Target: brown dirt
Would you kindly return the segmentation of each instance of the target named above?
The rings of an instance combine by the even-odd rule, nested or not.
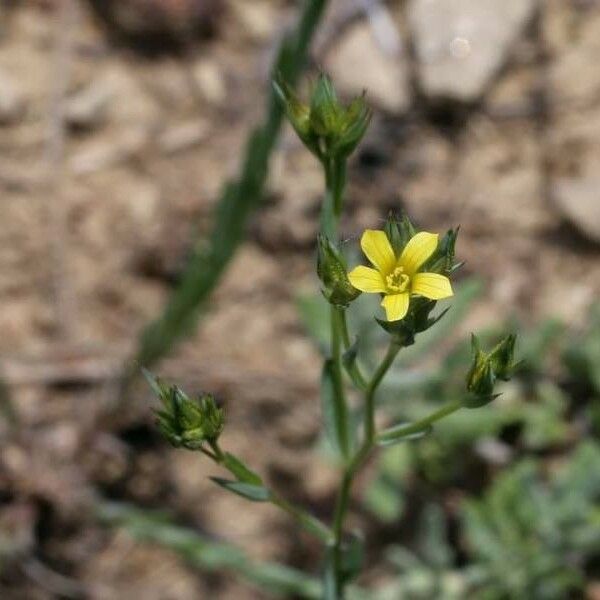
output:
[[[210,38],[195,41],[180,54],[145,57],[113,41],[84,3],[77,4],[65,90],[60,91],[60,31],[54,10],[33,2],[16,3],[0,26],[0,71],[18,80],[27,101],[23,117],[0,128],[0,191],[4,211],[0,226],[0,355],[17,413],[18,427],[0,423],[0,534],[9,528],[16,546],[4,567],[2,598],[57,598],[52,577],[36,577],[33,558],[68,577],[90,598],[257,598],[261,596],[228,579],[197,574],[167,551],[134,542],[122,532],[107,531],[95,523],[89,508],[98,493],[155,507],[165,505],[188,522],[217,537],[232,540],[261,557],[313,565],[311,540],[298,538],[288,520],[266,507],[247,507],[213,487],[205,478],[215,470],[192,454],[172,450],[154,437],[149,446],[135,444],[152,426],[147,394],[115,420],[105,418],[115,391],[104,382],[133,347],[140,329],[160,311],[199,233],[205,230],[222,182],[235,171],[246,131],[259,118],[272,49],[293,9],[284,2],[259,2],[253,8],[231,1]],[[583,311],[600,294],[599,248],[562,220],[548,193],[555,176],[600,168],[597,50],[600,28],[600,7],[583,10],[557,0],[547,3],[538,30],[525,33],[521,48],[481,105],[466,111],[449,106],[429,112],[419,104],[407,117],[377,114],[362,151],[353,159],[345,231],[349,238],[378,223],[389,209],[405,208],[422,227],[437,231],[461,223],[460,257],[467,261],[466,273],[484,277],[488,291],[467,325],[480,325],[515,312],[533,321],[558,314],[570,323],[580,323]],[[322,182],[318,166],[287,129],[274,158],[267,203],[254,220],[248,238],[219,287],[199,327],[163,367],[186,387],[211,389],[224,401],[229,419],[224,444],[327,517],[337,475],[311,452],[319,427],[317,387],[320,359],[300,324],[293,297],[314,285],[312,254]],[[62,150],[55,124],[69,98],[93,84],[105,87],[110,97],[104,114],[88,128],[66,126]],[[54,109],[56,90],[63,95]]]

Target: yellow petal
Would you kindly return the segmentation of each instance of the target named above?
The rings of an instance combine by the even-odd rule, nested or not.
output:
[[[385,292],[386,288],[385,283],[381,275],[377,270],[364,266],[358,266],[349,273],[348,276],[351,284],[360,291],[370,293]]]
[[[438,244],[438,234],[434,234],[426,232],[420,232],[411,238],[404,249],[398,262],[410,276],[416,273],[421,266],[429,259],[436,249]]]
[[[412,293],[420,295],[433,300],[438,300],[449,297],[453,295],[451,284],[449,279],[442,275],[434,273],[417,273],[412,279]]]
[[[365,230],[361,239],[361,248],[370,261],[384,276],[390,273],[396,267],[396,258],[393,250],[387,236],[384,231],[378,230]]]
[[[398,321],[405,317],[409,306],[409,293],[405,292],[400,294],[386,295],[380,304],[385,308],[387,319],[389,321]]]

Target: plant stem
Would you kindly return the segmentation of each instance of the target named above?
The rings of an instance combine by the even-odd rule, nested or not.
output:
[[[330,311],[331,333],[331,352],[332,370],[334,394],[334,400],[336,404],[336,413],[338,421],[337,426],[339,438],[340,451],[345,460],[349,458],[350,450],[348,412],[347,402],[344,385],[342,369],[342,352],[343,328],[340,317],[341,308],[331,305]]]
[[[346,367],[347,370],[352,379],[362,392],[367,391],[368,383],[361,371],[359,365],[354,362],[351,367]],[[346,309],[339,306],[338,310],[342,335],[342,338],[345,350],[348,350],[351,346],[351,341],[349,333],[346,315]]]
[[[365,427],[365,445],[373,446],[375,438],[375,394],[379,385],[396,357],[402,346],[392,339],[388,347],[386,354],[373,376],[365,394],[365,415],[364,419]]]
[[[274,495],[271,501],[273,504],[283,510],[295,519],[304,529],[313,534],[326,544],[331,542],[333,535],[332,530],[314,516],[284,499]]]
[[[343,194],[346,182],[346,159],[324,157],[322,161],[325,173],[325,181],[326,191],[321,214],[321,231],[326,234],[329,239],[333,241],[337,240],[337,233],[338,223],[343,207]]]
[[[332,567],[334,571],[336,590],[336,598],[344,599],[344,583],[341,578],[343,526],[348,507],[352,483],[357,472],[373,447],[376,438],[375,431],[375,394],[380,384],[401,348],[399,344],[392,340],[384,357],[373,376],[367,387],[365,395],[365,406],[364,425],[365,435],[363,443],[348,465],[343,474],[335,510],[333,530],[334,537],[333,544],[333,562]]]
[[[332,158],[329,167],[329,187],[332,192],[332,196],[333,212],[337,219],[339,219],[341,215],[343,206],[343,194],[346,183],[346,160],[342,158]]]

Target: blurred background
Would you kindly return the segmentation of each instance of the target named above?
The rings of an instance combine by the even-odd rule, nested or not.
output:
[[[194,258],[202,257],[224,183],[240,170],[247,133],[264,118],[272,63],[284,33],[294,25],[304,3],[283,0],[3,0],[0,10],[0,203],[0,598],[29,600],[54,598],[249,599],[272,597],[280,588],[226,545],[232,543],[257,560],[283,563],[315,574],[319,557],[315,543],[269,506],[246,504],[210,484],[216,468],[195,454],[169,448],[154,429],[149,391],[133,380],[124,394],[123,368],[148,354],[139,334],[162,313]],[[438,337],[426,337],[402,357],[380,396],[389,418],[411,418],[461,393],[469,352],[463,341],[471,331],[519,330],[525,367],[494,404],[478,411],[463,411],[442,423],[431,438],[387,450],[370,463],[356,486],[350,524],[364,528],[368,540],[366,572],[357,585],[382,590],[371,598],[600,599],[600,313],[596,307],[600,284],[600,4],[592,0],[332,0],[313,40],[301,88],[323,68],[345,98],[366,90],[375,115],[367,137],[352,158],[343,229],[350,250],[364,227],[379,227],[389,210],[406,211],[421,228],[438,232],[461,224],[458,257],[464,261],[454,306]],[[243,225],[244,237],[214,290],[207,284],[198,323],[185,319],[179,345],[168,346],[169,322],[153,336],[155,370],[190,391],[212,390],[226,408],[228,423],[222,442],[294,499],[328,520],[339,478],[320,445],[319,379],[324,320],[314,273],[314,249],[323,184],[319,165],[285,125],[271,157],[264,198]],[[352,318],[357,329],[370,328],[373,306],[360,301]],[[128,510],[120,502],[146,510],[167,510],[168,518]],[[377,335],[365,342],[365,363],[377,344]],[[279,597],[309,597],[289,587]]]

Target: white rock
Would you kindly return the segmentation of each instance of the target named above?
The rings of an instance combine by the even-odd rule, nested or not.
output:
[[[13,123],[19,120],[24,114],[26,106],[26,100],[23,92],[15,79],[0,70],[0,124],[4,125]]]
[[[158,139],[158,144],[161,150],[167,154],[174,154],[191,148],[201,143],[206,139],[210,129],[208,122],[203,119],[194,119],[170,127],[164,130]]]
[[[384,109],[393,112],[402,112],[408,109],[410,104],[410,91],[406,58],[401,48],[394,52],[384,50],[375,38],[371,26],[365,21],[352,26],[338,43],[329,52],[325,60],[325,68],[332,78],[337,89],[348,95],[359,95],[366,89],[370,101]]]
[[[513,45],[527,23],[534,16],[535,0],[410,0],[408,11],[409,21],[414,36],[421,85],[425,93],[431,98],[447,98],[468,102],[477,100],[484,92],[507,58]]]
[[[65,117],[68,124],[73,127],[84,129],[92,129],[98,127],[107,119],[109,103],[113,95],[113,91],[109,81],[101,79],[93,83],[72,96],[67,103],[65,111]]]
[[[563,178],[556,182],[553,191],[553,197],[556,205],[564,217],[582,233],[591,240],[600,243],[600,200],[599,196],[600,182],[600,177],[590,177],[586,178]]]
[[[224,75],[217,62],[209,59],[202,58],[193,66],[193,75],[195,83],[199,90],[207,101],[213,104],[219,104],[225,101],[227,93],[227,88]]]

